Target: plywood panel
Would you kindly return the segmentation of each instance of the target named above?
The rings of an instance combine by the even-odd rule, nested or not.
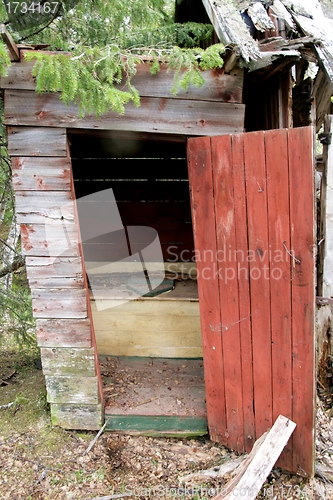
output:
[[[14,190],[43,191],[47,190],[58,191],[68,191],[71,189],[70,180],[70,162],[68,158],[63,158],[13,157],[11,162],[12,168],[12,181]]]
[[[67,106],[60,100],[58,95],[50,93],[38,94],[32,91],[5,90],[5,125],[22,125],[38,127],[64,127],[88,129],[116,130],[191,135],[214,135],[225,133],[242,132],[244,125],[244,116],[245,108],[243,104],[221,103],[206,101],[196,101],[177,99],[143,97],[139,109],[132,104],[126,105],[126,112],[124,116],[109,112],[97,119],[94,115],[78,119],[78,108],[74,105]],[[19,152],[19,145],[11,144],[11,154],[22,156],[24,152]],[[43,156],[62,156],[62,154],[48,154],[51,147],[54,151],[54,145],[49,144]],[[29,143],[35,149],[38,142],[33,141],[30,133]],[[42,156],[41,152],[35,151],[35,155]]]
[[[8,151],[10,156],[29,156],[62,157],[66,156],[66,130],[63,128],[49,128],[48,124],[44,127],[39,127],[37,123],[33,123],[38,127],[21,127],[23,126],[12,127],[7,127],[8,143]],[[20,123],[20,120],[16,120],[16,125],[24,125],[24,123]]]
[[[199,315],[199,305],[197,301],[193,302],[188,301],[152,300],[130,301],[122,305],[122,300],[109,300],[101,301],[105,306],[110,305],[109,309],[98,311],[93,300],[91,304],[98,349],[99,354],[119,356],[141,356],[187,358],[202,357],[200,320]]]

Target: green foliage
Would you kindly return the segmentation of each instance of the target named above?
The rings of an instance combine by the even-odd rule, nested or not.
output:
[[[10,65],[10,58],[9,58],[5,44],[0,40],[0,76],[6,76],[7,72],[7,69]]]
[[[60,54],[50,55],[42,52],[32,51],[26,54],[26,61],[37,60],[32,73],[36,80],[36,91],[40,93],[47,92],[61,92],[61,98],[67,105],[72,101],[79,105],[79,116],[83,117],[86,113],[90,114],[94,113],[98,116],[110,110],[120,114],[124,114],[126,105],[130,100],[138,107],[140,103],[140,96],[130,81],[136,72],[136,65],[141,64],[144,60],[137,54],[142,50],[137,47],[132,50],[120,50],[116,44],[102,48],[84,48],[80,55],[68,55]],[[200,86],[205,82],[200,71],[215,68],[222,68],[224,48],[222,44],[216,44],[205,50],[198,48],[185,49],[175,46],[171,48],[153,47],[143,49],[151,58],[151,73],[155,74],[160,68],[160,63],[167,63],[170,69],[175,70],[174,84],[171,90],[175,95],[181,88],[186,89],[191,85]],[[121,88],[117,87],[121,82]]]

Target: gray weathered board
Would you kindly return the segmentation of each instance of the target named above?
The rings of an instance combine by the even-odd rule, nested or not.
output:
[[[90,404],[98,404],[98,381],[97,377],[85,376],[72,376],[46,376],[47,400],[50,403],[55,403]]]
[[[257,496],[264,482],[275,464],[293,432],[296,426],[295,422],[281,415],[280,415],[275,422],[271,429],[264,438],[257,451],[249,456],[250,460],[246,463],[246,467],[241,467],[238,475],[225,486],[223,492],[215,496],[213,500],[230,500],[238,497],[250,500],[254,500]],[[231,491],[226,495],[226,491]]]
[[[24,254],[39,257],[43,256],[50,257],[62,257],[66,256],[75,257],[79,257],[80,253],[78,244],[79,240],[78,228],[75,224],[57,223],[47,225],[39,224],[21,224],[21,235]]]
[[[81,257],[57,257],[51,258],[45,257],[34,257],[26,256],[26,266],[29,279],[39,279],[37,280],[55,278],[83,278],[82,262]]]
[[[66,429],[88,430],[95,429],[100,429],[102,425],[102,404],[95,405],[83,404],[51,404],[51,417],[53,425],[58,425]]]
[[[77,319],[87,317],[87,300],[86,291],[83,289],[68,288],[52,289],[32,289],[32,301],[34,317],[37,318],[72,318]]]
[[[43,371],[44,375],[55,376],[83,375],[93,377],[97,374],[95,372],[94,351],[93,347],[84,349],[80,348],[45,348],[44,346],[41,350],[41,354],[43,361]]]
[[[240,103],[242,102],[243,81],[244,69],[236,68],[229,74],[224,73],[224,69],[209,70],[201,72],[205,82],[201,87],[191,86],[187,89],[179,89],[176,95],[171,93],[174,81],[175,71],[169,70],[166,65],[161,65],[160,71],[154,75],[150,75],[150,66],[146,63],[138,64],[136,74],[132,79],[132,83],[138,91],[140,96],[147,97],[163,97],[177,99],[186,99]],[[8,71],[8,75],[0,79],[0,87],[4,89],[31,90],[35,90],[35,80],[31,74],[35,61],[31,62],[21,62],[17,64],[12,64]],[[119,88],[124,89],[124,83],[119,83]]]
[[[12,182],[15,190],[26,191],[45,191],[49,190],[54,191],[70,191],[71,187],[70,181],[71,175],[71,164],[68,158],[30,157],[13,157],[11,162],[12,168]]]
[[[133,103],[129,103],[123,116],[113,112],[109,112],[97,118],[93,114],[79,119],[77,106],[72,104],[67,106],[61,101],[58,94],[53,93],[37,94],[33,91],[17,90],[5,90],[5,125],[12,125],[43,127],[63,127],[72,128],[118,130],[137,132],[144,132],[167,133],[187,135],[217,135],[242,132],[244,127],[244,120],[245,106],[241,104],[228,103],[209,101],[197,101],[181,99],[146,97],[142,97],[140,107],[136,108]],[[50,143],[42,155],[36,146],[33,134],[28,137],[32,147],[37,149],[36,156],[62,156],[61,148],[52,153],[54,146]],[[20,144],[10,138],[11,129],[9,127],[9,140],[10,154],[18,156],[23,154]]]
[[[8,151],[10,156],[35,156],[58,157],[62,157],[66,156],[66,128],[52,128],[46,123],[44,128],[41,122],[41,128],[35,127],[26,127],[22,126],[14,127],[7,127],[8,143]],[[17,125],[24,125],[24,123],[20,123],[20,120],[16,120]],[[32,108],[29,112],[33,112]]]
[[[90,322],[88,318],[82,319],[36,319],[36,329],[38,344],[41,347],[76,347],[87,348],[91,347],[92,343],[90,326]]]

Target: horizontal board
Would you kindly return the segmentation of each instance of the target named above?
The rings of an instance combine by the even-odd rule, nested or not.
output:
[[[122,181],[105,181],[104,182],[96,181],[81,182],[79,181],[75,182],[75,189],[76,197],[80,198],[87,195],[107,189],[113,189],[113,191],[116,201],[160,201],[189,200],[189,188],[188,181],[184,180],[156,181],[157,182],[135,181]]]
[[[66,429],[81,430],[98,430],[102,427],[103,409],[101,404],[93,405],[61,404],[51,404],[51,417],[52,425],[56,425]]]
[[[35,89],[35,81],[31,73],[36,61],[31,62],[21,61],[23,62],[13,63],[10,67],[6,77],[0,77],[0,87],[4,89],[7,88],[23,89],[27,89],[31,90]]]
[[[7,127],[8,143],[8,151],[10,156],[30,156],[61,157],[65,157],[67,153],[66,148],[66,130],[63,128],[50,128],[48,125],[39,127],[37,123],[34,123],[35,127],[24,127],[20,126],[14,127]],[[22,125],[19,120],[17,120],[16,125]]]
[[[24,255],[43,257],[41,256],[52,257],[61,257],[65,256],[78,257],[80,254],[78,244],[79,240],[78,235],[78,227],[74,224],[55,224],[44,225],[40,224],[21,224],[21,236]]]
[[[88,404],[99,404],[98,391],[98,382],[97,377],[69,376],[45,376],[47,392],[47,401],[50,403],[70,403],[77,404],[81,403]]]
[[[112,408],[108,408],[107,413],[107,422],[106,430],[116,432],[124,432],[132,434],[136,434],[149,436],[180,437],[189,437],[206,435],[208,433],[207,428],[207,421],[206,417],[194,416],[164,416],[120,415],[112,415]]]
[[[61,258],[56,257],[52,258],[44,257],[34,257],[26,256],[26,263],[27,275],[30,280],[37,279],[64,278],[74,278],[81,279],[83,274],[81,257],[67,257]]]
[[[71,164],[69,159],[65,157],[63,158],[13,157],[11,161],[12,171],[12,181],[14,190],[22,190],[45,191],[49,190],[56,191],[67,191],[71,189]]]
[[[156,300],[131,301],[117,306],[117,302],[121,304],[121,301],[112,300],[103,302],[112,308],[98,312],[93,300],[91,303],[98,353],[107,355],[122,356],[141,356],[185,358],[196,358],[202,356],[201,334],[199,310],[199,303],[188,301]]]
[[[31,289],[40,289],[44,288],[48,289],[53,288],[51,289],[58,288],[74,288],[83,289],[85,285],[84,279],[82,276],[80,277],[71,278],[67,277],[61,277],[41,278],[37,277],[33,278],[28,277],[29,285]]]
[[[85,179],[92,180],[104,180],[121,178],[122,179],[145,179],[149,180],[162,179],[187,179],[188,175],[186,158],[163,158],[160,151],[161,158],[158,156],[154,158],[146,158],[143,154],[136,158],[113,158],[103,159],[95,158],[77,159],[72,160],[74,180],[80,181]]]
[[[161,66],[160,71],[155,75],[150,75],[150,65],[144,63],[137,66],[137,74],[132,78],[132,83],[137,89],[141,96],[181,98],[201,100],[209,100],[242,103],[243,74],[244,70],[240,69],[235,69],[229,74],[225,74],[223,70],[210,70],[202,72],[205,83],[200,87],[191,86],[186,90],[180,89],[176,96],[170,93],[176,71],[168,71],[166,64]],[[35,82],[31,74],[35,62],[22,62],[12,64],[8,71],[8,77],[1,77],[1,88],[6,89],[20,89],[35,90]],[[119,88],[124,88],[124,83],[119,84]]]
[[[17,219],[19,223],[33,224],[34,223],[45,223],[50,224],[63,221],[69,223],[74,223],[74,214],[75,210],[74,205],[73,196],[70,191],[15,191],[15,199]]]
[[[41,348],[41,352],[42,366],[44,375],[52,376],[63,375],[83,375],[91,377],[96,376],[95,367],[94,348]]]
[[[67,106],[60,100],[58,94],[37,94],[32,91],[5,90],[5,125],[21,125],[43,127],[64,127],[88,129],[116,130],[161,133],[168,133],[186,135],[215,135],[242,132],[244,127],[244,120],[245,106],[241,104],[222,103],[206,101],[195,101],[178,99],[141,97],[141,104],[138,109],[131,103],[127,104],[125,114],[121,116],[111,111],[98,118],[91,115],[78,119],[78,107],[74,105]],[[13,148],[14,154],[17,155],[17,150]]]
[[[39,347],[91,347],[91,337],[90,322],[88,318],[83,319],[36,319],[36,330],[37,340]]]
[[[35,318],[83,318],[87,317],[87,306],[86,291],[82,289],[32,289],[32,301],[33,313]]]

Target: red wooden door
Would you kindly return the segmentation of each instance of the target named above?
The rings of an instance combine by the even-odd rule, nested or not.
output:
[[[255,440],[271,427],[277,417],[282,414],[296,422],[297,428],[279,460],[280,467],[308,476],[313,476],[314,458],[314,400],[315,375],[314,352],[314,286],[315,252],[313,130],[309,127],[284,130],[275,130],[228,136],[192,138],[188,142],[188,160],[202,330],[208,421],[211,438],[241,452],[250,450]]]

